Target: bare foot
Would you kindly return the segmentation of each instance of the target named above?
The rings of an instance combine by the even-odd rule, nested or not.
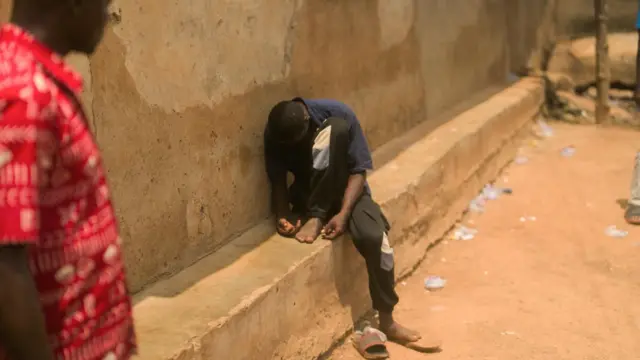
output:
[[[381,331],[385,333],[390,341],[398,342],[402,344],[416,342],[422,339],[421,335],[417,332],[404,327],[396,322],[394,322],[389,326],[385,327],[381,327]]]
[[[442,344],[440,339],[431,337],[428,339],[423,338],[418,332],[409,329],[395,322],[394,322],[389,326],[380,328],[385,333],[390,341],[406,347],[415,351],[423,353],[437,353],[442,351]]]
[[[304,225],[296,235],[296,239],[301,242],[311,244],[317,239],[320,234],[323,225],[321,220],[318,218],[310,218]]]

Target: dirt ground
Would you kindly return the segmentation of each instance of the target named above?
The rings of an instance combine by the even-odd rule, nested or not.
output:
[[[471,360],[564,359],[613,360],[640,359],[640,229],[627,226],[623,220],[622,200],[627,198],[634,155],[640,144],[640,133],[621,129],[553,124],[555,135],[550,138],[529,143],[522,149],[529,161],[524,164],[511,164],[497,180],[497,184],[511,188],[513,192],[487,204],[485,214],[468,214],[462,222],[478,230],[476,237],[469,241],[445,240],[431,251],[425,261],[413,275],[397,286],[401,301],[396,312],[398,319],[407,325],[442,340],[444,350],[438,354],[419,354],[393,344],[388,345],[392,359],[411,360],[424,359]],[[430,275],[443,276],[447,281],[446,287],[437,293],[424,290],[423,280]],[[348,341],[330,355],[330,359],[361,359]],[[611,238],[604,234],[610,224],[630,232],[625,238]],[[561,157],[561,149],[572,144],[577,149],[573,157]]]

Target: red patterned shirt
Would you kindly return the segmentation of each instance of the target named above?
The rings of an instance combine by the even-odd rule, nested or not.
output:
[[[29,244],[30,266],[40,298],[51,343],[58,359],[94,359],[107,360],[128,359],[135,350],[135,344],[130,301],[126,285],[117,227],[99,152],[77,97],[83,87],[81,77],[67,66],[61,58],[14,25],[5,25],[0,30],[0,245]]]

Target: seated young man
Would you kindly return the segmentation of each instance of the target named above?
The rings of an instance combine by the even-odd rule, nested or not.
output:
[[[361,126],[353,111],[344,104],[334,100],[323,99],[313,100],[296,98],[278,103],[270,112],[265,132],[265,148],[266,166],[272,189],[272,203],[276,218],[278,232],[284,236],[294,237],[302,243],[312,243],[322,234],[325,239],[335,239],[347,230],[351,233],[355,246],[366,261],[369,280],[369,287],[374,309],[379,312],[380,328],[390,340],[405,344],[415,343],[422,338],[417,332],[407,329],[395,322],[392,313],[399,299],[394,289],[394,257],[387,236],[389,225],[379,206],[372,198],[366,179],[367,171],[372,169],[372,158]],[[287,187],[287,172],[293,173],[295,179],[291,186]]]

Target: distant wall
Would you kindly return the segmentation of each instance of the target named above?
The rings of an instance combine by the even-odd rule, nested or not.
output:
[[[558,34],[562,37],[567,38],[571,38],[594,35],[596,22],[595,17],[594,4],[594,0],[558,0],[558,6],[557,20],[558,24]],[[638,9],[640,1],[636,0],[608,0],[609,8],[609,30],[613,32],[623,32],[634,31]]]
[[[274,102],[295,96],[340,98],[354,108],[374,149],[421,122],[429,121],[471,95],[488,87],[503,84],[509,72],[524,68],[553,30],[555,0],[458,0],[436,1],[404,0],[245,0],[241,1],[207,0],[172,2],[152,0],[114,0],[113,9],[122,19],[107,31],[104,44],[90,62],[78,56],[72,60],[89,80],[85,96],[108,170],[123,235],[131,289],[137,291],[161,275],[173,273],[227,243],[230,239],[268,216],[268,190],[262,161],[262,131],[267,113]]]

